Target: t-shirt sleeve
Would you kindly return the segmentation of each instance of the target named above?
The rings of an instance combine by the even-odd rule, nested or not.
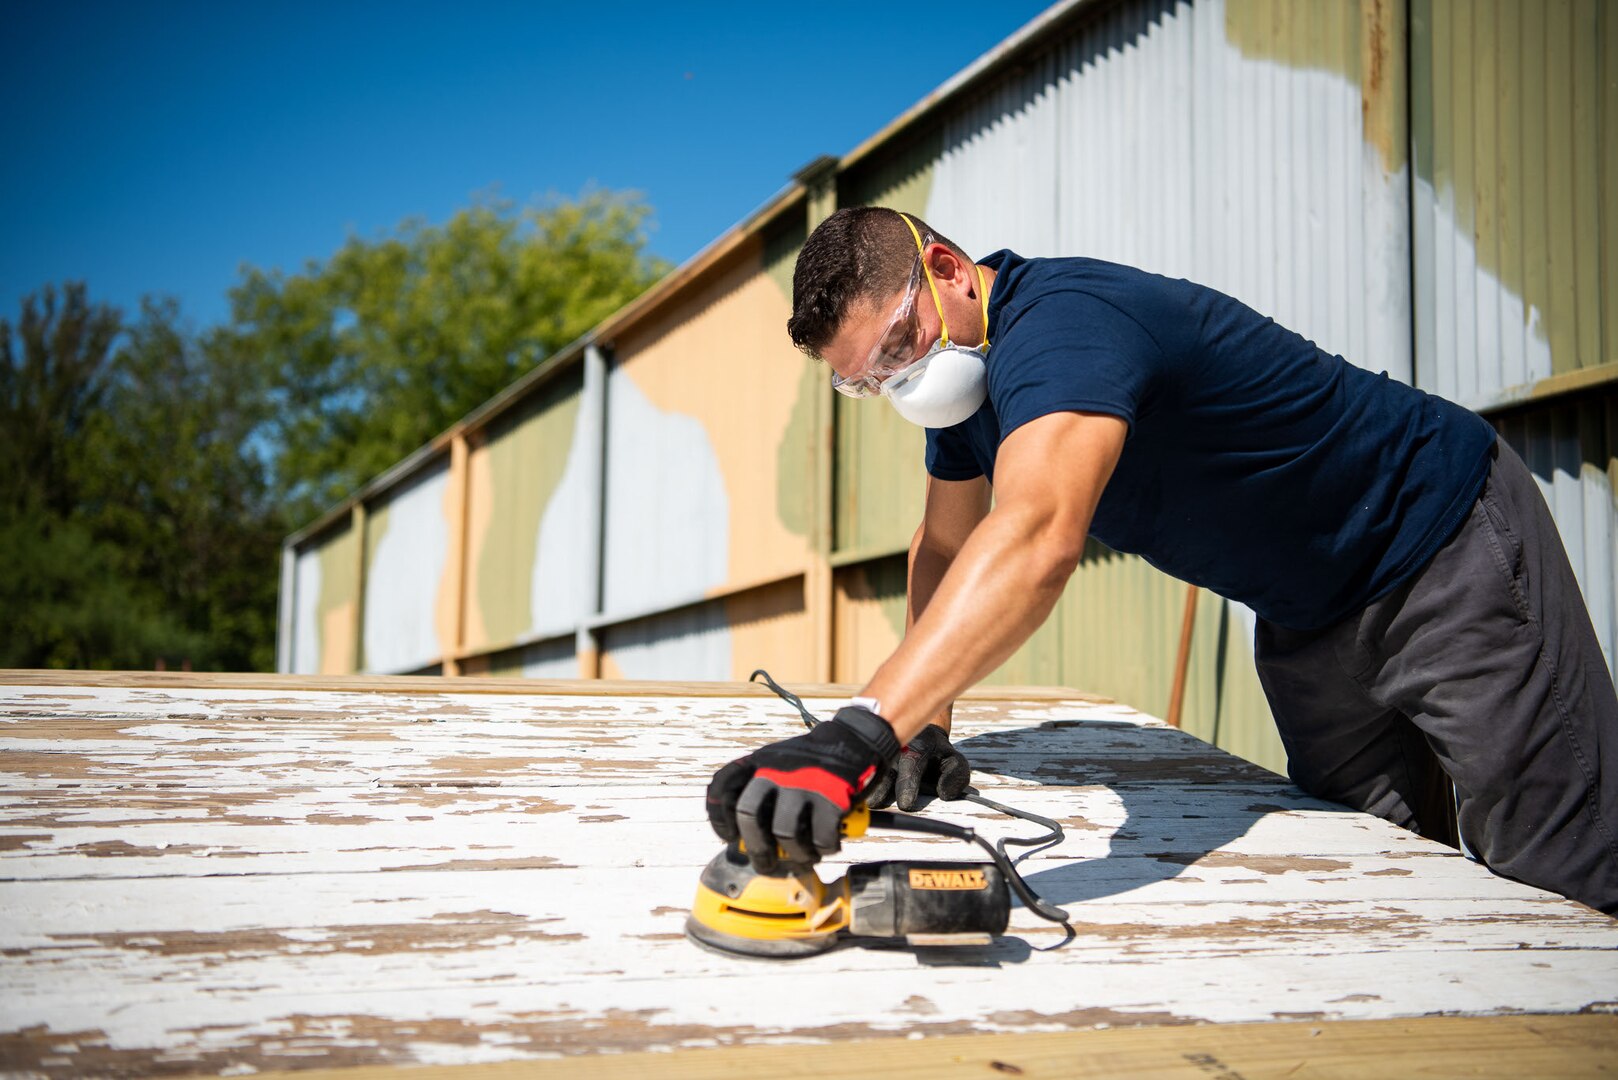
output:
[[[926,429],[925,465],[927,473],[936,479],[952,481],[973,479],[984,474],[963,434],[955,428]]]
[[[1161,348],[1141,324],[1113,304],[1084,292],[1056,292],[1036,299],[999,329],[999,340],[992,344],[989,377],[990,392],[999,416],[1001,440],[1022,425],[1055,411],[1081,411],[1120,416],[1132,428],[1164,364]]]

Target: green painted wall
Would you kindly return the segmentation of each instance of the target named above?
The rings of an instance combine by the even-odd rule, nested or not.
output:
[[[507,643],[527,632],[534,622],[531,599],[540,523],[566,467],[582,399],[582,367],[577,367],[555,379],[492,425],[487,445],[491,483],[492,512],[481,538],[474,537],[474,554],[478,561],[477,598],[489,643]]]
[[[365,521],[365,547],[364,562],[365,572],[368,580],[375,563],[377,551],[381,541],[391,526],[390,502],[384,499],[368,506]],[[359,671],[367,670],[370,660],[365,654],[364,637],[364,629],[362,625],[360,632],[360,640],[357,647],[360,659]]]
[[[345,526],[321,543],[318,552],[320,579],[316,626],[317,645],[316,654],[323,673],[352,673],[355,669],[354,621],[351,616],[343,617],[341,634],[328,634],[332,625],[331,616],[339,609],[359,603],[359,572],[356,547],[359,540],[351,526]],[[340,655],[329,665],[333,650],[338,650]]]
[[[834,543],[836,551],[864,551],[907,547],[921,519],[925,503],[926,476],[923,460],[925,441],[923,430],[899,417],[885,400],[852,400],[837,394],[834,404],[836,419],[834,478]]]
[[[1478,264],[1522,300],[1522,319],[1550,349],[1552,372],[1558,374],[1618,360],[1618,108],[1618,5],[1596,0],[1411,0],[1411,134],[1418,177],[1432,185],[1441,204],[1453,211],[1455,232],[1473,244]],[[1491,328],[1479,326],[1480,349],[1490,344]],[[1470,319],[1472,311],[1443,314]]]
[[[828,368],[800,354],[801,370],[792,412],[776,453],[777,484],[777,514],[783,526],[795,535],[808,536],[813,528],[815,497],[814,441],[816,436],[816,405],[820,380],[830,377]],[[807,222],[795,216],[791,221],[774,223],[764,232],[762,259],[764,272],[778,288],[790,312],[793,271],[807,233]]]

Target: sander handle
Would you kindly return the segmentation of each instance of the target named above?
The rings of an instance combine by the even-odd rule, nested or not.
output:
[[[986,851],[994,864],[1002,871],[1013,890],[1030,911],[1044,919],[1064,925],[1069,925],[1069,917],[1064,910],[1043,900],[1027,884],[1006,854],[978,835],[972,828],[936,819],[924,818],[916,815],[879,810],[867,812],[870,828],[938,835],[978,844]]]

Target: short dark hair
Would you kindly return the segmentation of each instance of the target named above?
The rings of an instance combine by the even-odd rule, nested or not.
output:
[[[852,303],[862,299],[875,299],[892,293],[906,285],[917,258],[916,242],[899,211],[883,207],[851,207],[837,210],[810,233],[797,259],[793,276],[793,311],[786,328],[794,345],[815,358],[836,335]],[[914,215],[909,215],[922,236],[944,244],[967,262],[971,262],[962,249]]]

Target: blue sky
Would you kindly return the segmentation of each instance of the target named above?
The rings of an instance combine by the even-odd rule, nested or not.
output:
[[[517,200],[597,186],[642,191],[657,213],[652,250],[679,263],[772,195],[796,169],[821,153],[843,154],[1044,9],[1045,2],[753,4],[323,3],[129,3],[11,0],[0,49],[0,317],[15,319],[22,296],[48,282],[85,279],[92,298],[135,311],[142,294],[172,294],[199,327],[228,317],[227,292],[244,264],[292,271],[330,255],[350,234],[373,236],[412,215],[439,222],[491,189]]]

